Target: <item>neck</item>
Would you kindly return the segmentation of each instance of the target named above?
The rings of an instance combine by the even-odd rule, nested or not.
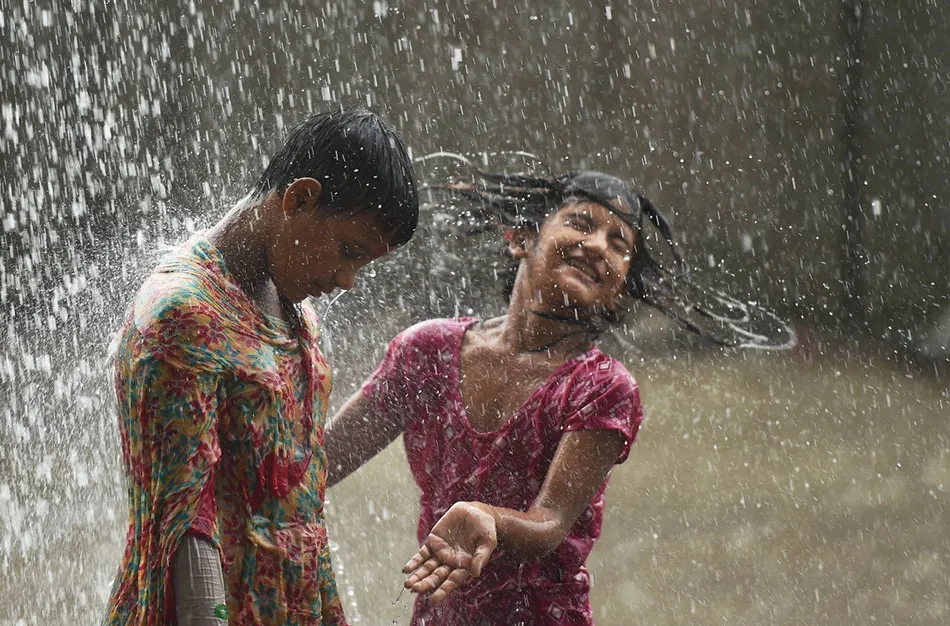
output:
[[[243,290],[252,301],[261,302],[264,294],[272,285],[268,269],[266,238],[265,227],[266,199],[253,200],[246,198],[237,203],[209,232],[208,239],[220,252],[228,269]]]
[[[515,352],[546,352],[550,355],[565,359],[589,349],[593,336],[587,323],[561,311],[552,311],[526,297],[516,289],[512,296],[511,300],[501,333],[504,342]]]

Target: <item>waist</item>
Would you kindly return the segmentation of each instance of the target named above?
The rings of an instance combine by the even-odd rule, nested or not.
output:
[[[440,624],[444,626],[466,626],[473,624],[532,626],[592,625],[589,585],[589,577],[585,570],[580,578],[558,583],[542,580],[530,580],[526,577],[510,577],[503,580],[493,578],[485,573],[478,579],[468,583],[437,605],[431,605],[424,596],[416,597],[412,625]]]
[[[550,555],[541,560],[518,563],[507,562],[503,559],[491,562],[483,571],[479,579],[470,582],[459,592],[468,590],[471,595],[508,593],[516,595],[555,595],[590,592],[590,575],[585,566],[573,567],[560,563]]]

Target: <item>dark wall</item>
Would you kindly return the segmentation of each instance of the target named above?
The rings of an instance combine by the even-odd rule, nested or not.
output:
[[[946,18],[934,2],[861,3],[859,101],[853,140],[861,158],[854,170],[861,180],[856,197],[848,199],[842,181],[842,51],[847,39],[837,4],[808,0],[588,4],[570,1],[493,3],[445,2],[220,3],[200,0],[193,2],[133,2],[119,5],[35,3],[5,9],[1,46],[4,130],[0,137],[4,239],[0,294],[7,314],[19,303],[53,315],[48,295],[62,285],[62,276],[98,259],[101,273],[135,281],[137,245],[180,236],[189,221],[208,223],[247,189],[286,127],[313,111],[339,104],[365,104],[388,115],[415,151],[527,149],[537,152],[559,168],[595,167],[635,178],[673,221],[700,276],[816,324],[835,323],[848,305],[842,280],[850,272],[861,279],[858,325],[895,335],[924,325],[947,300],[947,180],[942,171],[948,155]],[[856,269],[844,248],[843,224],[857,210],[866,264]],[[25,320],[26,331],[41,332],[44,324]],[[426,253],[451,259],[449,246]]]
[[[950,79],[950,18],[943,3],[928,1],[875,3],[867,8],[864,18],[862,78],[864,104],[860,121],[859,142],[862,154],[860,206],[867,216],[864,233],[869,261],[866,273],[866,305],[874,326],[911,334],[919,324],[932,324],[940,308],[950,304]]]

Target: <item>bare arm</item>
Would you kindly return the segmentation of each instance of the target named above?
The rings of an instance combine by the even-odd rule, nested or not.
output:
[[[623,449],[624,441],[618,432],[610,430],[590,430],[567,433],[562,439],[538,496],[527,512],[485,505],[496,520],[499,540],[527,560],[545,556],[557,548],[604,482]]]
[[[324,432],[324,448],[328,461],[327,487],[331,487],[355,471],[390,444],[402,432],[404,425],[402,420],[393,419],[371,412],[371,401],[360,391],[356,391],[329,423]]]
[[[611,430],[590,430],[566,433],[562,439],[538,496],[527,512],[474,502],[458,502],[440,519],[419,551],[407,564],[403,571],[408,575],[405,585],[414,592],[434,591],[432,601],[437,602],[460,586],[469,576],[477,577],[499,541],[526,560],[542,557],[557,548],[603,483],[622,450],[624,443],[621,434]]]

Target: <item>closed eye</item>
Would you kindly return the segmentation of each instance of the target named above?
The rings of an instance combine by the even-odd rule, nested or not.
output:
[[[577,214],[569,217],[565,220],[565,224],[585,233],[591,233],[596,229],[592,219],[588,216],[581,214]]]
[[[631,246],[629,241],[622,230],[617,230],[610,235],[610,241],[613,248],[617,251],[625,254],[629,254]]]
[[[352,246],[341,242],[341,253],[344,258],[355,261],[359,261],[367,254],[363,249],[358,246]]]

